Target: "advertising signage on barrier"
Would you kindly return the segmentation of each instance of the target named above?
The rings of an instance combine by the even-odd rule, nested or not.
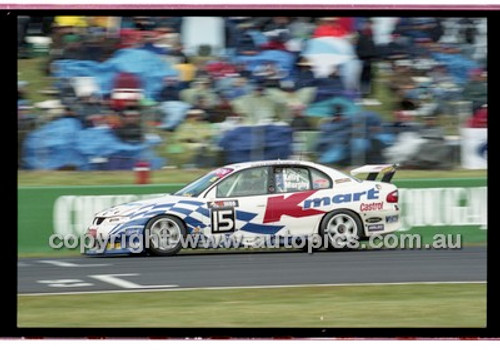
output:
[[[416,227],[426,227],[430,226],[434,227],[447,226],[480,226],[481,229],[487,229],[487,187],[452,187],[448,188],[431,188],[399,189],[399,202],[401,209],[401,214],[402,226],[400,231],[406,231]]]
[[[159,194],[137,195],[128,194],[124,195],[93,195],[75,196],[71,195],[58,197],[55,202],[53,208],[53,232],[59,234],[65,235],[76,234],[81,234],[85,232],[92,219],[96,213],[116,205],[122,204],[138,200],[159,197],[165,194]]]

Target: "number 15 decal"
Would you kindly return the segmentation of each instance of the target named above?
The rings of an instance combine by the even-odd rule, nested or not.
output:
[[[225,233],[234,232],[235,228],[235,213],[234,208],[213,208],[211,211],[211,215],[212,233]]]

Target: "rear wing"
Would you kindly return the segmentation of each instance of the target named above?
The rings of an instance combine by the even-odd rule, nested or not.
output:
[[[383,173],[384,174],[380,182],[390,182],[396,171],[398,164],[378,164],[376,165],[365,165],[361,167],[351,170],[350,174],[354,176],[358,174],[368,173],[366,180],[372,181],[376,180],[379,173]]]

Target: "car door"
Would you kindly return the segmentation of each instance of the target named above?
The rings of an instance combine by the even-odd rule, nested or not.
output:
[[[324,212],[313,208],[304,208],[304,201],[314,195],[319,191],[332,187],[332,180],[325,174],[313,168],[302,166],[281,165],[273,167],[273,174],[271,181],[274,185],[274,194],[269,196],[266,207],[268,215],[264,219],[264,223],[268,224],[273,223],[278,223],[284,226],[286,231],[292,235],[308,235],[313,233]]]
[[[207,204],[210,211],[211,225],[211,232],[213,235],[224,234],[232,234],[249,242],[258,237],[264,238],[276,234],[285,227],[279,223],[264,223],[269,195],[274,192],[273,184],[270,180],[272,175],[272,167],[266,166],[243,169],[229,176],[220,182],[215,188],[211,190],[207,196]]]

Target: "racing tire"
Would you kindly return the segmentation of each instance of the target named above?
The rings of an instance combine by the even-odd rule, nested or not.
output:
[[[359,242],[364,236],[363,226],[361,221],[357,214],[349,210],[343,209],[338,209],[326,214],[322,221],[320,228],[320,235],[325,238],[327,249],[333,251],[355,249],[359,247]]]
[[[145,230],[145,236],[148,241],[147,251],[152,255],[161,256],[170,256],[174,255],[180,251],[182,247],[182,238],[186,237],[186,228],[182,220],[176,217],[168,215],[162,215],[152,218],[147,224]]]

